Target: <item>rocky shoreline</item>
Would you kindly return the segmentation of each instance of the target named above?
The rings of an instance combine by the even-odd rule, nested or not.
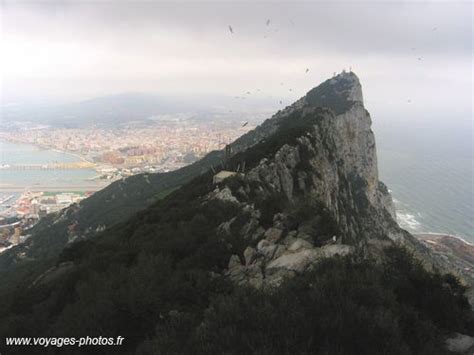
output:
[[[469,264],[470,268],[474,268],[474,245],[459,237],[451,235],[439,233],[421,233],[419,234],[414,234],[414,236],[432,250],[441,254],[450,253],[458,257],[466,263]]]
[[[452,267],[452,270],[462,277],[471,288],[466,292],[471,303],[474,304],[474,245],[458,237],[446,234],[426,233],[414,234],[415,237],[431,250],[433,254],[441,259]]]

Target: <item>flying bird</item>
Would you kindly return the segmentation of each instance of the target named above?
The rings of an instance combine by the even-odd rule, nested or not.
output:
[[[233,31],[233,30],[232,26],[229,25],[228,27],[231,34],[235,33]]]
[[[270,20],[269,18],[266,22],[266,26],[269,26],[270,22]]]
[[[244,127],[248,124],[248,121],[247,121],[241,126]]]
[[[281,103],[279,104],[282,104],[282,100],[278,101]]]
[[[306,73],[310,72],[309,71],[309,68],[306,68],[305,74]]]

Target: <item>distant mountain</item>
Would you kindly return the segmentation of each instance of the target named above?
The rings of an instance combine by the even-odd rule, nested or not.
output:
[[[38,124],[48,125],[59,128],[76,128],[91,127],[114,128],[125,125],[149,125],[156,121],[154,116],[180,114],[192,114],[202,120],[218,117],[224,117],[232,113],[235,117],[239,112],[247,115],[251,112],[254,116],[263,112],[274,112],[273,108],[280,106],[276,99],[269,98],[263,95],[256,95],[243,98],[223,95],[218,96],[206,94],[198,95],[185,95],[179,96],[142,93],[124,93],[115,95],[104,96],[78,102],[66,103],[57,105],[53,104],[27,104],[7,105],[0,108],[0,127],[11,127],[12,122],[30,122]]]
[[[132,122],[151,123],[148,118],[154,115],[193,111],[203,108],[198,104],[192,104],[168,97],[142,93],[123,93],[116,95],[106,96],[69,104],[25,107],[19,106],[7,107],[3,109],[2,116],[2,121],[31,121],[57,127],[72,128],[89,126],[112,127],[122,124],[127,124]]]
[[[116,182],[85,200],[43,220],[32,231],[28,241],[0,255],[0,300],[0,336],[87,337],[126,338],[122,346],[101,347],[99,351],[107,353],[170,354],[281,354],[306,353],[340,354],[445,354],[444,341],[453,332],[474,335],[473,314],[465,295],[466,288],[455,276],[430,271],[450,269],[448,264],[430,254],[428,249],[395,223],[393,204],[387,188],[378,178],[375,140],[371,127],[371,118],[363,104],[361,85],[355,74],[343,72],[312,90],[306,95],[230,145],[227,153],[216,151],[188,167],[166,174],[144,174]],[[98,348],[68,348],[68,353],[92,352]],[[215,174],[222,171],[229,177],[219,181]],[[22,353],[23,347],[8,350]]]

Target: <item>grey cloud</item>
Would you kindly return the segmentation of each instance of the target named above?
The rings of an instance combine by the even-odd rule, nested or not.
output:
[[[14,36],[13,42],[22,41],[21,45],[32,46],[26,58],[10,58],[11,70],[5,73],[4,95],[18,92],[90,96],[102,93],[130,90],[167,90],[177,92],[181,90],[233,94],[254,87],[261,87],[271,94],[296,98],[333,72],[352,65],[361,78],[369,99],[381,107],[396,97],[406,103],[406,96],[421,96],[411,106],[437,105],[452,101],[467,108],[470,104],[464,95],[454,95],[456,91],[465,93],[470,88],[472,45],[472,4],[464,2],[363,2],[357,1],[335,2],[215,2],[72,1],[22,2],[6,0],[2,4],[2,28],[5,36]],[[292,86],[291,97],[287,87],[280,90],[280,81]],[[43,62],[35,55],[36,45],[43,53]],[[28,72],[37,65],[39,74]],[[234,34],[229,34],[228,25],[233,26]],[[311,70],[306,76],[303,72],[308,66]]]
[[[192,37],[207,36],[220,33],[228,35],[228,25],[233,24],[236,36],[248,40],[262,41],[267,34],[267,41],[274,42],[284,48],[306,52],[323,48],[346,52],[408,52],[414,47],[425,52],[445,52],[466,53],[472,50],[472,14],[469,3],[463,2],[285,2],[186,2],[107,1],[85,2],[80,1],[35,3],[18,3],[6,1],[5,27],[15,27],[17,22],[28,28],[49,31],[49,24],[54,28],[54,22],[63,22],[78,27],[82,33],[107,37],[139,39],[145,37],[153,37],[153,31],[192,32]],[[21,23],[21,18],[8,18],[9,10],[13,12],[18,8],[37,14],[38,24]],[[270,27],[265,25],[268,18],[272,19]]]

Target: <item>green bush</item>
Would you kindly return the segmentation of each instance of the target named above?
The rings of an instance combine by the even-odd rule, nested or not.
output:
[[[201,322],[190,322],[186,314],[160,327],[155,338],[146,342],[142,347],[156,353],[231,354],[444,354],[443,335],[453,331],[470,332],[474,330],[466,328],[471,317],[470,308],[461,292],[457,294],[443,282],[448,278],[458,287],[458,281],[451,276],[442,276],[426,272],[405,249],[392,248],[383,263],[353,259],[349,257],[324,260],[312,271],[288,280],[278,289],[268,290],[258,290],[251,288],[236,288],[233,292],[214,297]],[[183,331],[186,335],[186,342],[170,341]]]

